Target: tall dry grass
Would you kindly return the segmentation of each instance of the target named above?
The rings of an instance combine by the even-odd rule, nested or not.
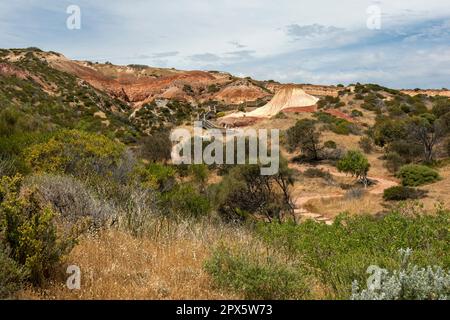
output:
[[[111,229],[102,231],[95,235],[86,235],[81,238],[79,243],[66,259],[66,265],[78,265],[81,270],[81,290],[70,290],[66,287],[64,279],[56,280],[43,290],[31,289],[22,290],[19,297],[31,299],[237,299],[242,297],[230,292],[224,292],[214,286],[209,276],[204,270],[204,262],[210,255],[213,248],[220,242],[245,244],[252,242],[251,234],[243,228],[227,226],[219,223],[186,221],[178,222],[165,219],[154,220],[154,229],[145,236],[140,238],[134,237],[124,231]]]

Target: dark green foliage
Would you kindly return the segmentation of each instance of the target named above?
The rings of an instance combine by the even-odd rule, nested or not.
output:
[[[303,271],[316,277],[329,291],[329,297],[347,299],[351,292],[352,283],[355,279],[360,283],[366,283],[368,275],[365,270],[371,265],[377,265],[383,268],[393,268],[398,267],[397,251],[402,248],[413,248],[412,262],[420,266],[433,265],[439,265],[447,269],[450,265],[450,213],[445,211],[438,211],[436,215],[413,214],[414,210],[401,210],[397,210],[380,218],[368,215],[350,217],[343,214],[336,219],[333,225],[329,226],[312,221],[308,221],[299,225],[292,223],[276,224],[260,224],[257,231],[265,242],[278,250],[287,254],[291,257],[298,257],[302,262],[304,266],[299,272]]]
[[[166,209],[170,210],[172,214],[179,216],[193,218],[197,218],[206,216],[210,212],[211,208],[210,202],[207,197],[198,192],[196,188],[188,184],[187,184],[177,186],[169,192],[163,195],[162,200],[162,210]]]
[[[341,172],[349,173],[357,178],[366,185],[368,184],[367,178],[367,174],[369,170],[370,165],[366,157],[362,153],[358,151],[350,150],[337,164],[337,169]]]
[[[401,201],[411,199],[417,199],[422,197],[425,195],[425,191],[419,190],[414,188],[402,186],[395,186],[384,190],[383,197],[384,201]]]
[[[351,133],[356,133],[356,128],[353,124],[348,121],[344,119],[339,118],[325,112],[317,112],[313,114],[317,119],[317,120],[326,124],[325,128],[337,134],[347,135]]]
[[[0,299],[10,298],[17,291],[21,289],[28,275],[26,269],[18,264],[14,259],[10,258],[10,252],[4,248],[2,243],[0,243]]]
[[[351,116],[356,118],[357,117],[362,117],[363,115],[363,113],[361,111],[354,109],[351,112]]]
[[[398,153],[394,152],[388,152],[384,157],[386,167],[390,172],[395,173],[406,163],[404,158],[399,155]]]
[[[286,142],[288,147],[292,152],[298,148],[301,150],[303,157],[309,160],[318,160],[320,157],[319,153],[322,147],[319,145],[320,135],[318,131],[316,130],[314,121],[306,119],[297,121],[297,122],[294,126],[287,130],[286,135],[287,140]]]
[[[288,168],[285,160],[281,160],[280,167],[278,173],[274,175],[261,175],[260,165],[242,165],[232,168],[227,176],[225,176],[222,182],[216,185],[211,186],[208,192],[220,215],[226,221],[243,221],[255,215],[263,216],[270,221],[275,220],[279,220],[284,217],[291,215],[293,209],[290,198],[289,187],[293,184],[292,170]]]
[[[327,148],[332,149],[336,149],[337,147],[337,145],[335,141],[329,140],[325,142],[324,143],[324,147]]]
[[[435,182],[439,180],[439,176],[438,172],[431,168],[426,166],[410,164],[411,165],[406,165],[401,168],[397,175],[402,181],[402,185],[407,186],[413,186],[413,187],[431,183]]]

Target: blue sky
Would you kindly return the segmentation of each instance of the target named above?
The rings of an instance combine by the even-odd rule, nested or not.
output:
[[[372,82],[396,88],[435,88],[450,87],[450,6],[447,0],[378,0],[316,0],[312,1],[290,0],[221,0],[130,0],[126,1],[112,0],[83,1],[79,0],[0,0],[0,48],[37,46],[45,50],[58,51],[73,59],[100,61],[110,61],[117,64],[139,63],[153,66],[227,71],[236,75],[287,82],[326,84],[361,82]],[[81,10],[81,30],[69,30],[66,26],[68,5],[78,5]],[[373,30],[367,28],[368,7],[376,5],[381,11],[381,29]]]

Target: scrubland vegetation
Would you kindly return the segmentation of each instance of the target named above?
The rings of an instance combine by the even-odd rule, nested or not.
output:
[[[320,113],[313,118],[300,120],[283,135],[284,146],[296,156],[295,161],[309,164],[326,163],[355,178],[346,190],[348,198],[360,198],[371,184],[369,156],[375,149],[384,154],[383,162],[402,185],[384,190],[384,199],[391,204],[382,212],[351,214],[343,209],[330,225],[311,220],[297,222],[292,194],[300,179],[321,179],[326,184],[334,184],[335,175],[315,167],[300,173],[290,167],[293,159],[283,159],[279,172],[271,176],[261,176],[259,165],[214,166],[198,165],[169,165],[170,147],[167,128],[192,119],[184,105],[172,102],[163,120],[154,117],[153,108],[143,108],[134,120],[129,118],[126,103],[114,100],[105,94],[82,86],[70,75],[57,72],[31,57],[16,63],[61,86],[59,96],[45,95],[35,81],[0,75],[0,267],[0,298],[97,299],[218,299],[223,298],[272,299],[447,299],[450,293],[450,210],[439,205],[431,212],[423,209],[419,201],[428,194],[419,189],[438,182],[440,166],[447,161],[450,117],[449,99],[405,96],[396,91],[373,85],[355,85],[354,100],[362,101],[362,109],[378,114],[372,126],[366,127]],[[337,141],[321,139],[326,130],[341,135],[358,135],[360,150],[344,150]],[[67,265],[79,265],[82,275],[80,290],[69,290],[65,285]],[[372,265],[385,269],[380,288],[366,290],[367,268]],[[346,100],[327,98],[320,107],[343,108]],[[108,119],[115,119],[108,125],[98,123],[94,113],[100,111],[108,114]],[[115,113],[106,107],[108,103],[124,109],[122,113]],[[178,122],[169,121],[174,116]]]

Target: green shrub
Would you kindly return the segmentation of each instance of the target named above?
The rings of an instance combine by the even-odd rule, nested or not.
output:
[[[70,234],[64,237],[60,237],[57,231],[57,227],[54,220],[55,216],[54,212],[47,206],[41,204],[37,195],[33,190],[20,190],[22,179],[21,175],[13,177],[3,177],[0,182],[0,198],[2,201],[0,205],[0,234],[3,234],[5,244],[11,249],[11,258],[26,269],[29,274],[29,278],[33,284],[41,285],[45,279],[50,277],[63,256],[69,252],[74,244],[74,237]]]
[[[384,190],[383,197],[384,201],[401,201],[409,199],[417,199],[423,197],[425,193],[424,191],[415,189],[410,187],[400,186],[395,186]]]
[[[0,299],[10,298],[15,292],[22,288],[22,286],[28,275],[24,267],[20,265],[9,256],[9,253],[0,242]]]
[[[331,174],[327,171],[321,170],[323,169],[311,168],[307,168],[303,173],[304,176],[310,178],[322,178],[326,180],[331,180],[333,179]]]
[[[418,186],[435,182],[435,181],[439,180],[439,175],[437,171],[426,166],[410,164],[411,165],[406,165],[401,168],[397,175],[402,181],[402,185],[407,186]]]
[[[394,269],[399,267],[397,256],[398,249],[411,247],[415,252],[410,261],[419,266],[436,265],[444,267],[450,266],[450,212],[440,210],[434,215],[427,215],[413,208],[400,208],[382,217],[376,217],[369,215],[355,216],[339,215],[331,226],[312,221],[308,221],[300,224],[290,223],[279,224],[275,223],[259,223],[256,231],[264,241],[280,252],[284,252],[291,257],[298,257],[302,262],[302,267],[298,272],[304,272],[315,277],[329,293],[330,298],[348,299],[351,293],[352,283],[355,279],[360,283],[365,283],[368,277],[366,270],[371,265],[377,265],[383,268]]]
[[[348,173],[357,178],[365,185],[367,186],[368,182],[367,175],[370,168],[370,165],[367,159],[360,151],[350,150],[337,164],[337,169],[341,172]]]
[[[210,211],[211,207],[209,202],[207,198],[201,194],[192,186],[188,184],[180,185],[175,188],[170,192],[166,193],[163,197],[163,208],[169,209],[173,214],[180,216],[198,218],[207,215]]]
[[[337,147],[337,145],[335,141],[329,140],[325,142],[324,145],[325,148],[334,149],[338,148]]]
[[[39,172],[73,174],[78,175],[86,173],[91,174],[93,173],[101,175],[112,176],[114,172],[121,164],[125,149],[124,145],[101,135],[93,134],[75,130],[65,130],[57,133],[45,142],[33,145],[24,152],[26,161],[33,170]]]
[[[354,117],[362,117],[363,115],[363,113],[361,111],[354,109],[351,111],[351,116]]]
[[[270,257],[263,258],[257,257],[255,253],[241,252],[235,252],[222,246],[213,251],[212,257],[206,262],[205,267],[206,271],[211,275],[218,286],[231,289],[239,293],[244,295],[245,299],[271,300],[276,299],[304,299],[308,292],[305,283],[305,279],[295,266],[292,266],[285,262],[281,263]]]

